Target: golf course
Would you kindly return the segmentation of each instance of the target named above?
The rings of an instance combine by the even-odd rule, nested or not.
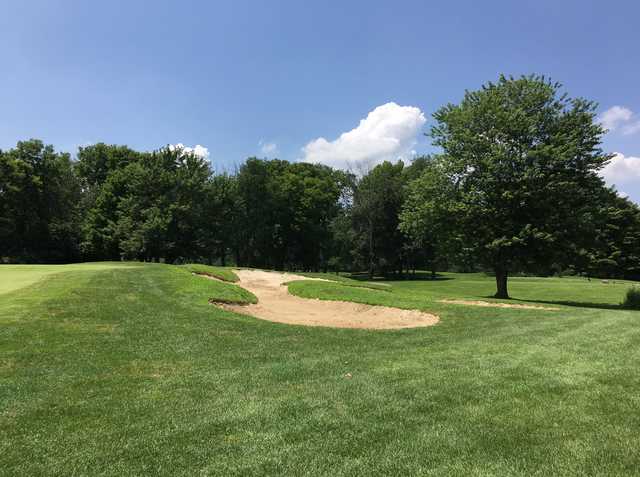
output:
[[[439,319],[428,326],[398,329],[361,329],[277,323],[242,313],[242,303],[256,303],[256,296],[242,287],[235,269],[203,266],[105,262],[70,265],[5,265],[0,267],[0,475],[419,475],[634,475],[640,468],[640,313],[619,307],[630,284],[621,280],[511,277],[509,304],[531,307],[494,307],[495,278],[479,273],[442,273],[434,281],[419,274],[412,280],[362,282],[345,275],[309,274],[317,279],[287,281],[288,293],[308,302],[310,311],[320,302],[343,302],[425,312]]]
[[[0,477],[407,477],[640,477],[640,108],[637,28],[640,2],[471,2],[378,1],[316,2],[237,0],[144,2],[8,1],[2,8],[0,98],[4,120],[0,129]]]

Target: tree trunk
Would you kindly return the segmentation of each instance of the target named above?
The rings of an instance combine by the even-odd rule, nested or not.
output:
[[[507,270],[497,269],[495,271],[496,278],[497,292],[494,296],[496,298],[505,299],[509,299],[508,290],[508,283],[507,285],[508,277]]]

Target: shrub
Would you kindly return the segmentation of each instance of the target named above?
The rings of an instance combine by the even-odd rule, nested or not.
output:
[[[622,305],[623,307],[631,309],[635,309],[640,310],[640,288],[633,286],[628,290],[624,301]]]

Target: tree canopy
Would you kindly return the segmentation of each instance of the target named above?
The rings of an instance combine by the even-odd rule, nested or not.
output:
[[[611,158],[599,147],[604,131],[595,119],[595,103],[563,94],[560,85],[540,76],[504,78],[467,93],[459,104],[449,104],[436,111],[430,135],[439,153],[407,161],[383,162],[365,173],[356,174],[316,164],[249,158],[234,173],[215,171],[209,162],[184,149],[168,147],[149,152],[102,143],[80,148],[75,159],[35,139],[18,142],[15,148],[0,152],[0,262],[68,262],[82,260],[139,260],[175,263],[191,261],[277,269],[367,272],[370,277],[398,278],[419,270],[487,271],[496,275],[497,297],[508,298],[507,278],[514,273],[550,274],[563,272],[610,278],[640,279],[640,208],[605,185],[597,173]]]
[[[436,123],[431,129],[432,141],[444,151],[437,165],[414,183],[404,217],[404,229],[421,235],[430,227],[447,231],[450,244],[469,249],[479,263],[496,272],[497,298],[508,298],[507,278],[510,271],[535,271],[550,263],[569,263],[586,238],[593,236],[593,217],[596,213],[598,192],[605,186],[597,173],[610,158],[599,147],[604,130],[595,120],[595,103],[582,99],[571,99],[560,93],[560,85],[537,75],[515,79],[502,76],[496,83],[488,83],[480,90],[467,92],[459,105],[445,105],[434,114]]]

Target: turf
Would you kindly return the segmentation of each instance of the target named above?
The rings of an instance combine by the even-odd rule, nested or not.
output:
[[[224,281],[231,282],[239,282],[239,277],[234,273],[232,269],[225,267],[212,266],[200,264],[186,264],[182,266],[193,273],[207,275]]]
[[[138,263],[124,262],[99,262],[95,263],[86,263],[66,265],[0,265],[0,294],[6,293],[32,284],[42,279],[46,276],[66,271],[81,270],[100,270],[125,267],[138,266]]]
[[[311,272],[304,272],[298,274],[300,275],[312,278],[321,278],[327,280],[336,282],[341,285],[359,288],[366,288],[378,290],[388,290],[392,285],[388,283],[379,283],[368,281],[364,281],[356,280],[342,274]]]
[[[525,302],[554,302],[562,311],[493,309],[437,303],[440,298],[485,299],[493,289],[492,279],[476,275],[446,275],[442,280],[393,282],[390,290],[375,290],[322,282],[295,282],[289,287],[294,293],[326,299],[347,299],[438,311],[442,321],[434,327],[382,332],[280,325],[224,311],[206,303],[218,294],[246,300],[236,286],[192,276],[186,268],[151,263],[133,268],[80,269],[55,273],[0,296],[0,475],[379,475],[638,475],[640,467],[640,313],[617,307],[628,285],[565,279],[513,279],[511,293]],[[1,268],[0,279],[12,281],[14,270]]]

